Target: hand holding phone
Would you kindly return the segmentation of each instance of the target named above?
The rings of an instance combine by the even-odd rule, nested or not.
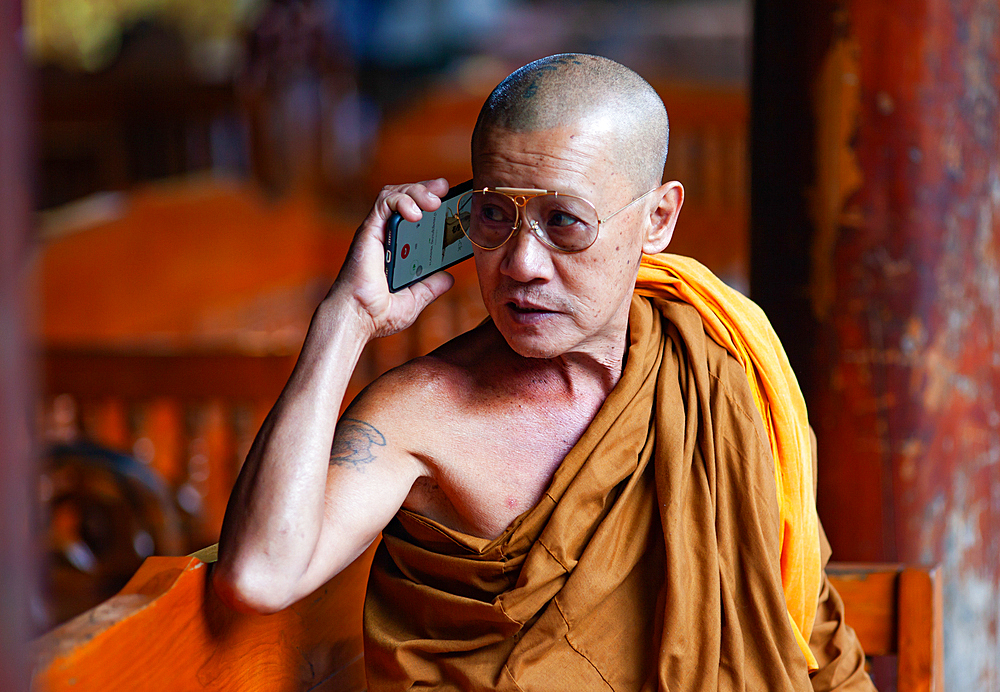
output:
[[[428,277],[420,283],[394,293],[388,290],[385,261],[387,242],[387,222],[394,212],[399,212],[406,218],[412,219],[422,212],[439,207],[448,190],[447,180],[440,178],[422,182],[384,187],[379,193],[369,213],[357,230],[336,279],[322,304],[325,312],[348,309],[351,317],[361,318],[355,325],[365,332],[365,338],[370,339],[395,333],[410,326],[428,304],[448,290],[453,284],[452,278],[443,273]]]
[[[420,281],[432,274],[471,257],[473,253],[473,245],[465,236],[459,224],[456,209],[459,199],[464,192],[472,189],[472,180],[450,188],[437,211],[424,211],[421,219],[416,222],[407,221],[397,213],[393,214],[387,222],[385,269],[390,291],[394,293]]]

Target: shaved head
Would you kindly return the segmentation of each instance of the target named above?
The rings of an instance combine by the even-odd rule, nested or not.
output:
[[[612,145],[610,149],[617,169],[634,187],[634,195],[660,185],[668,148],[668,122],[666,110],[658,94],[643,78],[625,66],[604,57],[581,54],[561,54],[540,59],[514,71],[495,88],[481,109],[472,138],[473,161],[485,133],[493,131],[534,132],[558,127],[579,126],[602,129]]]

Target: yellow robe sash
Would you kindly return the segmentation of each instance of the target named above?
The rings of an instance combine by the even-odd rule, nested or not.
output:
[[[822,569],[811,457],[809,425],[804,399],[781,343],[763,312],[757,305],[725,284],[701,264],[690,258],[667,254],[642,257],[635,293],[656,298],[675,298],[691,305],[699,312],[710,337],[734,356],[743,366],[756,404],[766,427],[775,464],[774,472],[779,506],[780,570],[785,599],[794,633],[812,671],[819,667],[808,645],[814,621],[822,578]]]

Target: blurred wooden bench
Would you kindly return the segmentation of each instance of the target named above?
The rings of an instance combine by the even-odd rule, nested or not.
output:
[[[366,689],[362,655],[362,607],[374,547],[322,588],[281,612],[266,616],[235,613],[217,599],[208,579],[209,565],[214,559],[214,547],[190,557],[149,557],[118,595],[62,625],[37,640],[37,659],[31,689],[41,691],[103,692],[140,690],[183,692],[190,690],[355,692]]]
[[[233,613],[217,599],[208,581],[209,563],[214,560],[213,547],[191,557],[150,557],[119,595],[50,632],[36,642],[38,655],[32,689],[41,691],[172,690],[300,691],[351,692],[365,689],[361,636],[364,593],[374,547],[319,590],[278,614],[263,616]],[[855,629],[868,655],[898,657],[898,692],[942,692],[942,632],[940,580],[936,568],[838,563],[829,567],[830,578],[844,600],[848,621]]]
[[[894,564],[830,563],[826,572],[844,602],[847,622],[856,632],[867,656],[896,656],[897,692],[943,692],[943,627],[941,578],[937,567],[914,566]]]

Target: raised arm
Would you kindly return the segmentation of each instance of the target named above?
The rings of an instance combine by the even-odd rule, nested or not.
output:
[[[231,495],[221,533],[218,560],[213,573],[213,585],[221,597],[235,609],[275,612],[308,594],[353,561],[371,543],[401,505],[415,479],[424,472],[419,462],[369,421],[348,417],[336,422],[348,383],[367,341],[407,328],[427,305],[451,287],[452,277],[442,272],[396,294],[389,293],[383,269],[385,223],[394,210],[410,221],[419,220],[422,210],[434,211],[449,186],[444,179],[384,189],[354,238],[347,258],[332,288],[314,313],[303,348],[291,377],[257,435]],[[364,412],[364,403],[353,408]]]

